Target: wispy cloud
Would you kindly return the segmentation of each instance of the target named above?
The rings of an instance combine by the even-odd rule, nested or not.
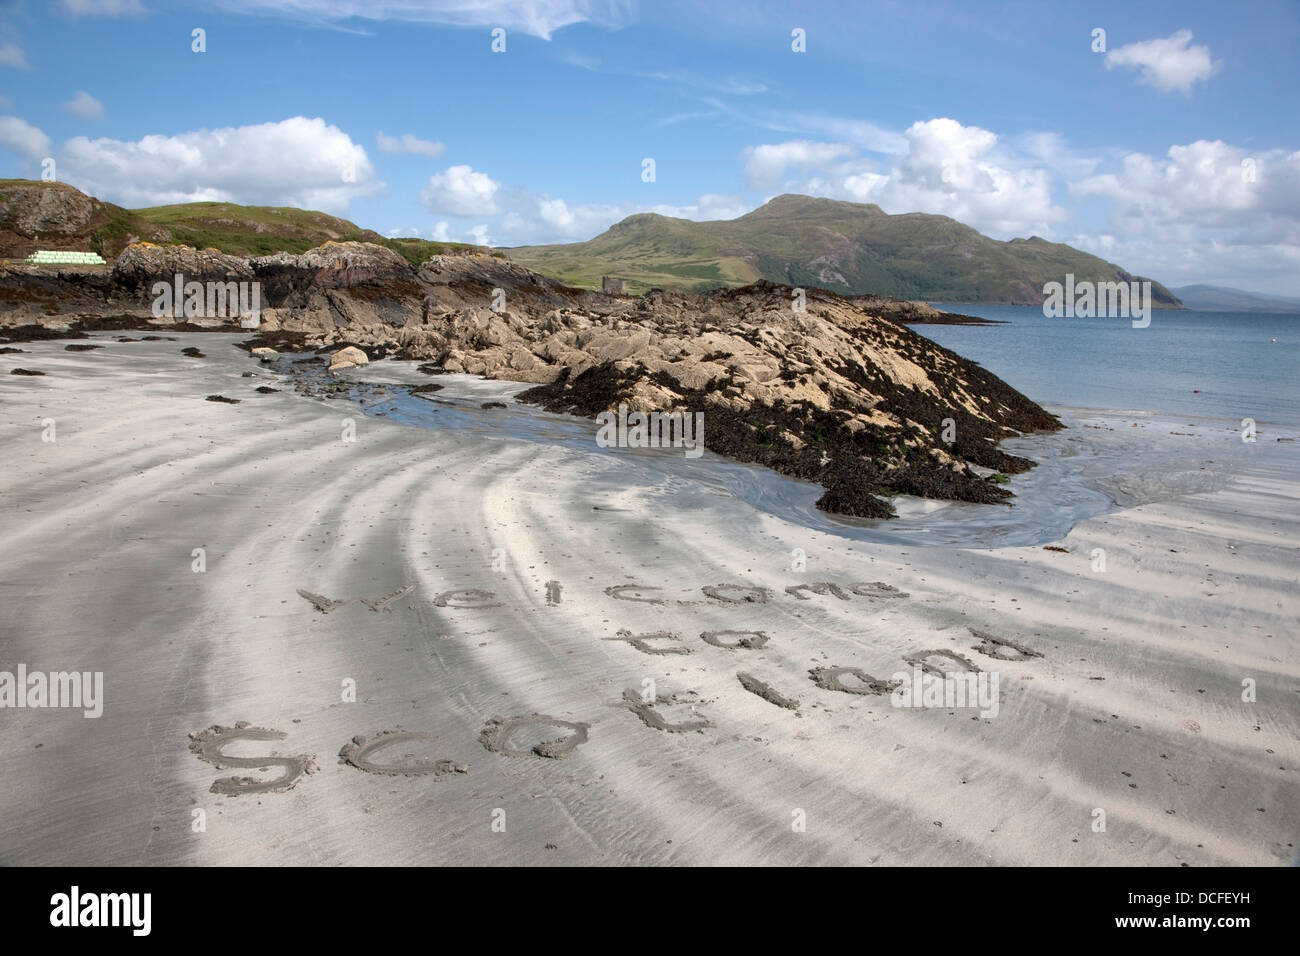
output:
[[[882,127],[869,121],[811,112],[795,111],[781,111],[754,118],[757,124],[776,131],[796,133],[811,133],[830,137],[838,141],[847,142],[869,151],[897,155],[907,153],[909,146],[907,138],[902,134]]]
[[[712,78],[685,70],[663,70],[649,71],[607,66],[590,57],[579,54],[566,54],[562,59],[565,63],[578,68],[606,75],[620,76],[657,81],[678,86],[691,92],[718,95],[749,96],[768,92],[768,87],[760,82],[739,77]]]
[[[99,119],[105,115],[105,108],[99,100],[83,90],[78,90],[74,97],[64,105],[64,109],[71,113],[84,119]]]
[[[740,124],[780,133],[822,136],[872,152],[893,155],[902,155],[908,153],[909,145],[905,135],[866,120],[801,110],[773,110],[750,106],[743,101],[730,101],[716,97],[706,97],[701,100],[715,111],[726,115]]]
[[[17,44],[10,42],[0,45],[0,66],[8,67],[25,70],[29,68],[24,52]]]
[[[631,0],[215,0],[217,6],[228,11],[246,14],[279,16],[323,22],[335,22],[348,20],[399,21],[458,27],[498,27],[549,40],[554,32],[572,24],[589,23],[608,28],[620,28],[632,18]]]
[[[445,151],[445,145],[441,142],[422,140],[410,134],[404,134],[400,137],[388,136],[381,131],[377,134],[377,142],[380,149],[388,153],[421,155],[436,158],[442,155]]]
[[[698,119],[707,119],[720,115],[718,111],[714,110],[708,110],[706,111],[690,111],[667,116],[655,122],[655,127],[666,127],[682,122],[686,122]]]
[[[140,0],[60,0],[64,12],[73,17],[107,17],[130,16],[143,14],[147,11]]]

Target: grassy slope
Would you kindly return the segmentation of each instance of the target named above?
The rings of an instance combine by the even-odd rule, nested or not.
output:
[[[348,221],[319,212],[288,207],[243,206],[231,203],[203,202],[161,206],[131,210],[93,199],[94,210],[85,230],[79,235],[49,240],[42,248],[90,248],[111,260],[120,252],[129,237],[215,249],[232,255],[253,256],[282,252],[300,253],[329,241],[364,241],[384,245],[402,255],[415,266],[432,256],[481,249],[471,244],[433,241],[411,238],[387,238]],[[18,180],[0,180],[0,188],[18,186],[62,190],[74,190],[65,184]]]
[[[244,206],[230,203],[202,202],[145,208],[133,211],[143,220],[168,232],[172,242],[203,248],[213,247],[229,254],[249,256],[267,255],[277,252],[302,253],[327,241],[362,241],[382,245],[395,250],[415,266],[432,256],[479,248],[471,244],[431,241],[413,238],[388,238],[343,219],[320,212],[289,207]]]
[[[1129,277],[1120,267],[1070,247],[1036,238],[1006,242],[991,239],[948,217],[923,214],[888,215],[876,206],[786,195],[734,221],[695,222],[649,214],[630,217],[589,242],[509,249],[512,260],[578,286],[596,287],[604,274],[627,279],[633,293],[655,286],[695,290],[744,284],[760,278],[797,285],[816,285],[842,293],[870,293],[939,301],[1042,302],[1042,284],[1073,272],[1077,280],[1116,281]],[[1152,286],[1156,301],[1176,301],[1158,282]]]

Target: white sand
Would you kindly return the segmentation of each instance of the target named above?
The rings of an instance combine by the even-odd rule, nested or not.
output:
[[[103,670],[106,704],[97,721],[72,710],[0,709],[0,863],[21,864],[727,863],[732,864],[1278,864],[1293,861],[1300,813],[1300,655],[1297,650],[1300,508],[1296,446],[1270,445],[1222,489],[1183,495],[1084,521],[1059,543],[1069,555],[1028,547],[984,551],[861,544],[782,522],[716,490],[688,509],[670,488],[625,488],[618,455],[402,426],[363,416],[353,406],[251,392],[264,370],[219,336],[182,336],[178,342],[120,344],[103,335],[103,350],[68,354],[60,342],[21,344],[28,354],[0,356],[0,670]],[[851,665],[887,679],[917,650],[948,648],[1001,675],[1000,714],[894,708],[887,697],[851,695],[814,686],[808,668]],[[216,778],[276,771],[218,770],[189,752],[189,732],[242,720],[288,733],[283,742],[234,744],[232,755],[312,754],[320,768],[289,791],[229,797],[208,792]],[[380,777],[337,762],[349,738],[399,728],[435,737],[420,753],[469,765],[468,774]],[[500,756],[477,740],[487,718],[538,713],[590,724],[590,740],[562,759]],[[699,733],[669,734],[648,727],[619,700],[649,676],[661,695],[687,695],[716,726]],[[904,599],[786,595],[786,586],[883,581],[911,595]],[[610,637],[620,630],[675,632],[690,655],[652,657]],[[1021,642],[1044,657],[1004,663],[979,655],[968,626]],[[373,599],[409,583],[416,589],[381,613],[355,602],[323,615],[295,592]],[[700,591],[715,584],[763,585],[774,593],[768,604],[725,605]],[[757,651],[706,645],[702,630],[763,630],[771,640]],[[742,670],[801,700],[798,713],[780,709],[741,688]],[[494,592],[495,608],[436,607],[437,594],[466,587]],[[604,590],[622,583],[661,587],[662,605],[615,599]],[[514,388],[484,383],[475,397],[487,400]],[[789,571],[794,548],[807,552],[807,572]],[[545,583],[561,582],[561,604],[548,607]],[[1107,571],[1091,570],[1091,549],[1106,549]],[[1241,701],[1243,678],[1257,682],[1257,703]],[[356,421],[356,442],[340,441],[342,419]],[[46,378],[9,376],[12,366],[43,369]],[[1144,500],[1161,497],[1156,474],[1140,489]],[[192,809],[206,810],[206,832],[192,832]],[[357,703],[340,699],[346,678],[357,681]],[[206,572],[190,570],[196,547],[206,548]],[[55,419],[57,442],[41,442],[45,418]],[[244,400],[237,406],[203,401],[216,392]],[[1106,832],[1093,832],[1094,807],[1106,811]],[[806,833],[791,830],[795,809],[806,814]],[[495,809],[504,810],[505,832],[492,832]],[[180,356],[193,343],[208,359]]]

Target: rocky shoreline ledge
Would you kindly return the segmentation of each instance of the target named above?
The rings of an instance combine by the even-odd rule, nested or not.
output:
[[[138,243],[127,246],[110,269],[8,267],[0,270],[0,337],[11,342],[41,338],[75,338],[95,330],[238,331],[238,318],[198,314],[179,320],[155,318],[153,287],[157,282],[257,282],[261,320],[246,348],[332,353],[353,346],[369,360],[387,357],[423,360],[431,371],[461,372],[535,384],[519,397],[552,411],[593,417],[622,403],[633,411],[705,414],[707,449],[824,486],[817,506],[830,513],[872,518],[892,516],[891,494],[992,503],[1011,497],[1001,482],[1033,463],[998,450],[1001,438],[1061,427],[1056,418],[979,366],[917,335],[908,323],[980,320],[938,312],[925,305],[875,297],[845,298],[819,289],[797,290],[762,282],[738,289],[692,294],[655,290],[636,298],[571,288],[498,257],[485,255],[434,256],[417,268],[386,247],[360,242],[329,243],[304,253],[243,258],[206,250]]]

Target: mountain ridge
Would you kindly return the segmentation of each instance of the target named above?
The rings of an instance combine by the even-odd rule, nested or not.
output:
[[[1300,314],[1300,298],[1257,293],[1230,287],[1207,284],[1194,284],[1171,289],[1183,302],[1185,308],[1195,311],[1217,311],[1262,312],[1282,314]]]
[[[821,287],[842,295],[875,294],[914,300],[1024,305],[1041,305],[1043,284],[1074,274],[1077,282],[1149,281],[1097,256],[1035,236],[1004,241],[993,239],[950,217],[928,213],[888,214],[876,205],[785,193],[733,220],[694,221],[650,213],[633,214],[586,242],[506,248],[513,260],[578,287],[596,287],[604,274],[625,279],[632,293],[655,287],[691,291],[745,285],[761,279],[784,284]],[[1162,284],[1150,279],[1155,307],[1178,308],[1181,302]]]

